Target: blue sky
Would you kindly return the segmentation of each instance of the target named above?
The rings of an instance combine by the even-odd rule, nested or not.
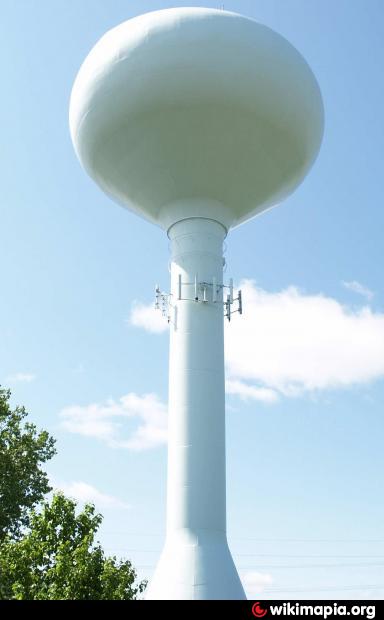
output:
[[[383,402],[384,390],[383,200],[382,189],[384,138],[383,108],[384,10],[381,0],[242,0],[224,3],[226,9],[245,13],[279,32],[297,47],[311,65],[322,90],[327,120],[321,154],[305,182],[287,202],[231,232],[227,240],[228,275],[244,285],[246,313],[227,330],[227,461],[229,538],[236,562],[250,595],[274,598],[384,598]],[[107,29],[142,12],[190,3],[108,0],[3,0],[0,30],[2,91],[1,110],[0,382],[13,390],[13,403],[25,404],[35,422],[57,436],[59,453],[48,467],[54,483],[80,499],[93,499],[105,518],[100,537],[108,552],[132,558],[142,576],[151,576],[164,536],[166,461],[164,423],[167,393],[167,333],[150,333],[145,310],[156,282],[168,289],[168,244],[164,233],[113,203],[88,179],[75,158],[68,131],[68,101],[74,77],[87,52]],[[205,2],[202,6],[219,7],[221,3]]]

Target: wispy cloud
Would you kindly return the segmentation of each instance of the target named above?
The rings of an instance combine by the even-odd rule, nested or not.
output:
[[[32,373],[26,373],[21,372],[13,374],[12,374],[7,377],[6,376],[5,382],[8,383],[12,384],[19,383],[28,383],[32,382],[36,379],[36,375]]]
[[[126,509],[130,506],[118,498],[101,492],[95,487],[83,481],[75,481],[67,483],[55,481],[50,481],[55,490],[61,490],[68,496],[82,503],[94,503],[97,508],[122,508]]]
[[[343,281],[342,284],[346,289],[358,294],[370,301],[373,299],[374,295],[373,291],[359,282],[355,280],[353,281]]]
[[[267,573],[263,573],[255,571],[249,571],[242,574],[242,582],[247,595],[247,598],[251,600],[258,599],[259,595],[269,586],[273,583],[273,579],[271,575]]]
[[[153,304],[149,305],[146,305],[136,301],[132,305],[130,316],[128,322],[134,326],[142,328],[147,331],[153,333],[161,333],[168,330],[168,324],[166,318],[162,316],[161,312],[155,309]]]
[[[226,393],[239,396],[243,400],[255,400],[263,402],[267,404],[276,403],[279,399],[279,394],[275,390],[268,388],[249,385],[242,381],[230,379],[226,381]]]
[[[164,444],[167,439],[167,406],[154,394],[138,395],[134,393],[129,393],[116,401],[111,399],[104,403],[95,403],[83,406],[75,405],[65,408],[60,412],[61,426],[68,431],[85,436],[96,438],[115,448],[124,448],[137,451],[149,449]],[[130,421],[135,425],[133,429],[127,427],[131,426]]]

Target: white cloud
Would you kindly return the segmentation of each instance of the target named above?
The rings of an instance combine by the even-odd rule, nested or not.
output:
[[[367,306],[355,310],[342,305],[335,299],[321,295],[307,295],[292,286],[274,294],[264,290],[248,280],[241,283],[244,302],[244,313],[242,317],[236,316],[226,330],[226,360],[229,383],[236,381],[247,382],[257,389],[264,387],[289,396],[296,396],[306,392],[351,386],[365,383],[384,377],[384,314],[374,312]]]
[[[244,399],[253,399],[268,403],[276,402],[281,395],[292,396],[329,389],[342,388],[365,383],[384,377],[384,314],[372,310],[368,305],[358,309],[349,307],[332,298],[319,294],[306,294],[291,286],[279,292],[270,292],[258,287],[249,279],[239,284],[243,291],[244,311],[242,316],[235,315],[230,324],[226,324],[226,339],[227,393],[237,395]],[[144,317],[151,311],[149,307],[138,305]],[[149,330],[148,324],[144,321],[134,323]]]
[[[250,571],[242,574],[242,582],[247,595],[247,598],[251,600],[257,599],[262,592],[269,586],[273,583],[273,579],[271,575],[266,573],[262,573],[254,571]]]
[[[70,432],[99,439],[103,441],[112,447],[129,449],[137,451],[149,449],[166,443],[167,437],[167,406],[154,394],[138,395],[134,393],[130,393],[115,401],[111,399],[103,404],[94,403],[85,406],[75,405],[64,408],[60,413],[62,427]],[[121,438],[128,420],[136,421],[136,426],[125,438]]]
[[[151,333],[161,333],[168,330],[168,324],[166,318],[162,315],[161,311],[155,309],[153,304],[151,305],[146,305],[136,301],[133,303],[130,316],[129,321],[133,326],[140,327]]]
[[[103,493],[93,486],[82,481],[72,481],[74,482],[67,483],[51,482],[52,486],[57,490],[61,490],[68,496],[82,503],[94,503],[97,508],[129,508],[128,504],[113,496]]]
[[[35,380],[36,379],[36,375],[32,373],[24,373],[21,372],[10,375],[4,380],[8,383],[29,383]]]
[[[371,301],[374,296],[374,293],[368,288],[363,285],[357,281],[353,280],[355,281],[347,281],[349,282],[343,281],[342,283],[343,285],[346,289],[356,293],[364,297],[369,301]]]
[[[228,379],[226,382],[226,393],[239,396],[243,400],[257,400],[269,404],[274,403],[279,399],[279,395],[275,390],[265,387],[258,387],[249,385],[241,381]]]

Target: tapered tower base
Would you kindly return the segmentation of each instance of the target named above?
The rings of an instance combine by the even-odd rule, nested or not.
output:
[[[146,600],[244,600],[246,597],[229,550],[226,539],[224,535],[201,531],[194,534],[185,531],[169,539],[166,543],[157,568],[146,593]]]

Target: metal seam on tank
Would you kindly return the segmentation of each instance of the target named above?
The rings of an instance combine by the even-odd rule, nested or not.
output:
[[[221,226],[224,230],[226,236],[227,236],[228,230],[224,224],[216,219],[202,216],[187,216],[189,217],[182,218],[171,224],[167,230],[167,235],[171,242],[174,240],[169,236],[170,230],[179,223],[188,221],[189,220],[204,220],[212,222]],[[191,199],[186,198],[181,201],[187,203]],[[199,198],[198,200],[204,202],[204,199]],[[181,233],[181,234],[176,237],[181,236],[186,233]],[[218,234],[213,236],[219,238]],[[212,234],[211,232],[206,234]],[[162,207],[167,206],[166,204]],[[195,198],[191,200],[196,200]],[[188,235],[192,233],[187,233]]]

